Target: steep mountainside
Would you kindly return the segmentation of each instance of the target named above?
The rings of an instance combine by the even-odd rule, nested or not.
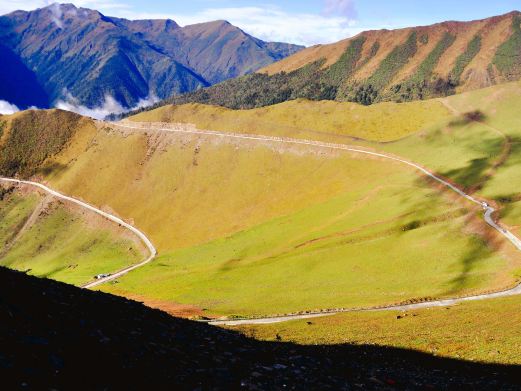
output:
[[[263,67],[297,52],[302,47],[281,43],[268,43],[252,37],[226,21],[218,21],[187,26],[183,28],[173,28],[172,21],[121,21],[131,30],[137,33],[147,41],[159,46],[166,53],[174,58],[185,66],[191,68],[212,85],[227,79],[253,72]],[[156,28],[158,23],[166,23],[165,28]],[[146,26],[152,22],[156,24],[152,29]]]
[[[85,121],[68,112],[25,112],[6,117],[5,143],[0,145],[0,156],[7,155],[0,169],[10,175],[34,176],[59,191],[101,207],[105,206],[146,233],[161,254],[157,260],[104,287],[112,292],[176,310],[179,306],[190,307],[193,313],[209,316],[253,315],[300,311],[318,308],[354,307],[397,303],[413,299],[475,293],[512,285],[520,263],[506,254],[491,251],[486,244],[489,232],[476,218],[475,207],[440,193],[408,167],[352,154],[307,146],[156,130],[133,130],[110,124],[84,129],[80,127]],[[358,118],[365,128],[379,130],[365,133],[373,139],[389,141],[405,135],[398,125],[404,125],[410,132],[420,127],[432,127],[443,115],[443,122],[454,120],[439,102],[417,102],[409,104],[382,104],[367,108],[352,104],[330,102],[315,109],[309,105],[284,105],[274,108],[279,114],[259,110],[248,115],[259,122],[257,133],[268,129],[273,136],[289,135],[299,129],[307,131],[315,119],[330,115],[335,110],[347,112],[342,122]],[[298,135],[310,137],[325,136],[352,143],[349,125],[342,133],[330,134],[331,125]],[[179,116],[180,111],[158,112],[158,121]],[[299,106],[310,113],[301,121],[292,121],[290,117],[298,117]],[[383,116],[389,124],[384,128],[369,118]],[[205,116],[202,108],[194,107],[196,117],[211,118],[212,112]],[[222,118],[216,121],[221,129],[234,120]],[[70,121],[70,129],[53,124]],[[414,119],[414,123],[404,123],[403,118]],[[363,137],[363,132],[357,128],[356,136]],[[34,134],[45,132],[35,141]],[[467,266],[468,257],[476,261]]]
[[[311,47],[263,69],[259,73],[228,81],[213,87],[171,99],[172,103],[198,102],[220,105],[232,108],[250,108],[264,106],[298,98],[321,100],[353,101],[364,104],[370,104],[381,101],[407,101],[449,95],[458,92],[480,88],[507,81],[517,80],[521,75],[521,14],[517,11],[505,15],[471,22],[446,22],[430,26],[392,30],[369,31],[335,44]]]
[[[3,75],[1,80],[6,79],[10,84],[3,84],[0,90],[0,99],[7,100],[23,108],[31,106],[48,107],[60,100],[71,100],[75,103],[90,107],[101,106],[109,96],[124,106],[132,107],[138,104],[140,99],[163,98],[193,90],[236,76],[252,72],[302,48],[294,45],[266,43],[250,36],[239,29],[225,22],[214,22],[182,28],[170,20],[150,20],[132,21],[108,17],[94,10],[78,8],[71,4],[53,5],[30,12],[19,11],[0,17],[0,49],[10,60],[0,64]],[[21,86],[29,85],[35,93],[12,92],[17,89],[16,80],[24,80]]]

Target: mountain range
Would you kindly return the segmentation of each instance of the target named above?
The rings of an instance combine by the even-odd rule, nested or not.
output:
[[[515,11],[508,14],[470,22],[446,22],[433,25],[392,30],[368,31],[333,44],[313,46],[268,66],[254,74],[232,80],[182,96],[175,96],[168,102],[177,104],[195,102],[225,106],[231,108],[250,108],[266,106],[298,98],[357,102],[366,105],[383,101],[411,101],[443,96],[485,87],[504,82],[518,80],[521,76],[521,12]]]
[[[89,107],[98,107],[111,98],[119,105],[129,108],[155,99],[159,99],[209,86],[224,80],[253,72],[302,49],[304,47],[283,43],[263,42],[225,21],[217,21],[182,27],[172,20],[129,20],[105,16],[97,11],[84,8],[78,8],[71,4],[53,4],[47,7],[28,12],[18,11],[0,17],[0,55],[3,60],[0,64],[0,100],[5,100],[22,108],[33,106],[44,108],[53,106],[62,100]]]

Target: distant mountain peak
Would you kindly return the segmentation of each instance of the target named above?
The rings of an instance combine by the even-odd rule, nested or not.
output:
[[[181,28],[176,22],[170,19],[153,19],[149,20],[145,19],[143,20],[130,20],[126,22],[128,28],[135,32],[141,32],[145,31],[151,33],[168,33],[172,32]]]

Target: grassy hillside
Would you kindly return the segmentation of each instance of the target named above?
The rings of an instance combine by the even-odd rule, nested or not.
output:
[[[28,270],[30,274],[41,277],[46,277],[73,284],[80,285],[92,280],[94,275],[102,273],[109,273],[141,260],[144,254],[141,244],[122,229],[111,225],[102,218],[83,211],[79,208],[66,205],[42,194],[33,191],[28,187],[12,187],[0,186],[0,265],[19,270]]]
[[[195,104],[177,106],[169,105],[150,111],[143,112],[129,118],[130,121],[194,123],[198,128],[243,133],[293,137],[344,142],[350,138],[355,138],[383,142],[395,140],[453,117],[451,113],[440,101],[414,102],[399,104],[389,102],[371,106],[364,106],[352,103],[343,103],[328,101],[314,102],[303,100],[296,100],[263,108],[247,110],[232,110],[220,107]]]
[[[48,171],[45,177],[54,187],[98,205],[108,205],[117,214],[132,221],[151,238],[160,251],[160,257],[149,266],[134,272],[104,289],[142,299],[182,305],[191,304],[215,314],[255,314],[304,310],[319,307],[360,306],[399,302],[429,296],[459,295],[513,284],[519,266],[509,253],[493,253],[487,243],[495,238],[486,230],[481,230],[473,207],[442,194],[420,179],[415,172],[398,164],[308,147],[178,134],[117,131],[107,128],[93,132],[88,128],[75,134],[62,152],[46,161],[45,165],[61,168]]]
[[[517,229],[521,215],[518,204],[521,197],[518,190],[520,184],[516,172],[516,166],[520,158],[518,148],[521,137],[517,109],[521,103],[521,84],[514,82],[453,96],[443,100],[432,100],[402,104],[383,103],[367,107],[346,103],[295,101],[260,109],[236,111],[201,105],[167,106],[131,117],[135,121],[191,122],[202,128],[250,133],[272,134],[342,143],[359,143],[355,138],[386,143],[361,143],[366,146],[395,153],[421,163],[467,188],[495,201],[502,207],[502,215],[506,222]]]
[[[519,191],[521,183],[517,167],[521,160],[520,142],[521,138],[521,127],[518,114],[518,108],[521,103],[521,83],[515,82],[451,97],[446,100],[446,105],[461,115],[456,119],[422,132],[407,137],[400,141],[381,146],[385,149],[420,162],[462,185],[471,191],[493,200],[501,207],[502,220],[520,233],[521,205],[521,195]]]
[[[248,75],[187,94],[173,97],[160,104],[200,103],[222,106],[234,109],[243,109],[261,107],[296,99],[349,101],[368,105],[383,101],[395,101],[400,102],[452,95],[457,92],[468,91],[519,78],[521,66],[519,51],[519,22],[521,18],[518,11],[501,16],[469,22],[447,22],[433,25],[395,30],[384,30],[364,32],[353,38],[329,45],[316,46],[297,53],[254,74]]]
[[[521,301],[518,297],[479,302],[467,303],[452,307],[426,309],[403,312],[394,311],[363,313],[350,313],[309,320],[300,320],[279,324],[260,326],[251,326],[233,327],[248,335],[263,340],[293,342],[301,344],[333,344],[346,343],[360,345],[368,344],[382,346],[388,346],[412,349],[440,356],[476,361],[519,365],[521,362],[518,347],[521,342],[518,327],[520,320],[519,309]]]
[[[0,156],[0,172],[8,177],[17,174],[25,176],[31,176],[46,170],[43,165],[47,159],[61,151],[73,137],[77,130],[93,125],[80,116],[73,113],[58,110],[42,111],[31,110],[12,116],[6,116],[4,121],[0,120],[0,147],[2,152]]]
[[[213,314],[256,314],[305,310],[323,307],[362,306],[399,302],[427,297],[451,296],[510,286],[519,279],[520,258],[481,222],[478,211],[423,181],[409,168],[383,161],[302,146],[284,146],[271,143],[160,132],[114,130],[107,127],[76,132],[63,151],[46,161],[45,165],[61,168],[45,173],[45,179],[64,192],[83,198],[97,205],[108,205],[119,215],[132,221],[149,235],[160,251],[160,259],[103,289],[121,294],[164,303],[192,305]],[[254,132],[276,134],[275,122],[282,121],[282,134],[356,142],[347,136],[363,136],[362,125],[373,140],[401,140],[382,144],[357,142],[409,156],[469,187],[479,184],[481,176],[456,170],[469,164],[495,166],[499,175],[503,167],[494,163],[503,154],[504,146],[499,134],[470,118],[454,116],[437,101],[404,105],[382,104],[367,108],[356,105],[299,101],[261,110],[234,112],[200,106],[167,108],[135,118],[169,121],[190,120],[196,113],[200,121],[246,133],[257,118]],[[335,132],[333,120],[322,129],[310,131],[309,125],[343,112],[346,107],[355,114],[342,117],[349,124]],[[350,135],[348,125],[360,118],[364,120]],[[403,138],[414,126],[421,126],[425,130]],[[398,127],[404,117],[411,120],[405,132]],[[388,112],[388,119],[372,123],[371,119]],[[510,99],[494,101],[498,112]]]
[[[468,293],[512,283],[521,266],[505,254],[495,253],[487,246],[486,233],[467,227],[474,214],[430,191],[424,184],[415,182],[408,172],[395,172],[396,168],[385,169],[383,165],[365,161],[354,165],[345,160],[342,164],[348,172],[360,171],[360,174],[350,175],[351,189],[345,194],[325,202],[248,229],[225,238],[160,256],[157,261],[121,279],[119,284],[102,288],[109,292],[126,295],[139,294],[149,298],[195,305],[211,314],[241,315],[283,313],[321,308],[353,307],[395,303],[427,297],[440,297]],[[384,175],[390,184],[381,184]],[[365,175],[372,179],[361,178]]]
[[[169,106],[133,117],[134,121],[194,122],[201,127],[210,127],[215,130],[229,130],[237,132],[276,134],[338,142],[357,143],[356,140],[339,137],[348,135],[376,140],[396,140],[385,144],[360,141],[363,145],[405,156],[422,163],[465,187],[471,192],[475,192],[495,201],[501,209],[502,220],[519,232],[519,205],[521,197],[518,193],[519,183],[516,175],[518,127],[516,109],[521,102],[521,89],[518,83],[511,83],[484,90],[450,97],[446,102],[432,101],[420,102],[401,112],[402,105],[377,104],[367,109],[361,106],[326,102],[297,101],[262,109],[234,111],[201,105]],[[396,130],[401,122],[421,112],[433,113],[432,121],[427,115],[418,122],[424,130],[405,137]],[[516,264],[520,258],[510,245],[497,244]],[[479,256],[474,252],[462,264],[464,269],[471,270]],[[433,110],[443,103],[447,105],[441,116]],[[373,111],[367,120],[359,114],[368,109]],[[313,303],[312,293],[305,295],[305,301]],[[462,272],[463,282],[472,273]],[[519,279],[519,268],[515,267],[514,275]],[[364,254],[372,254],[371,250],[364,249]],[[349,292],[344,286],[339,292]],[[410,111],[413,106],[420,109]],[[349,110],[357,114],[350,116]],[[350,281],[351,286],[359,286]],[[233,279],[232,288],[237,282]],[[394,115],[382,115],[390,112]],[[278,129],[276,123],[282,124]]]

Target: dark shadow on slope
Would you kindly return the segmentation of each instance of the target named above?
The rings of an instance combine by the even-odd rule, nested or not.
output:
[[[502,245],[493,236],[487,233],[487,231],[484,231],[479,234],[467,234],[471,235],[468,239],[468,249],[463,256],[455,260],[459,265],[460,271],[456,277],[449,282],[450,288],[443,292],[441,296],[454,296],[460,294],[462,289],[467,288],[472,277],[472,273],[477,265],[491,255],[491,248],[498,248]],[[417,186],[428,186],[435,189],[439,196],[446,196],[459,197],[451,190],[426,176],[416,179]],[[418,210],[430,209],[432,200],[426,199],[424,201],[416,204],[414,208]],[[454,215],[454,218],[461,217],[471,212],[469,208],[464,208]],[[459,200],[455,202],[460,202],[463,200]]]
[[[57,175],[62,173],[67,169],[67,165],[57,162],[46,162],[48,163],[44,163],[44,165],[40,167],[35,170],[35,174],[38,175],[48,176],[52,174],[53,175]]]
[[[485,114],[481,111],[480,110],[477,110],[473,111],[467,112],[463,114],[455,119],[449,122],[449,126],[464,126],[469,124],[472,122],[482,122],[486,120],[487,118]]]
[[[47,94],[38,82],[36,76],[20,59],[13,51],[3,44],[0,44],[0,100],[5,100],[17,106],[21,109],[26,109],[32,106],[40,108],[45,108],[49,107],[49,100]]]
[[[199,323],[170,317],[166,313],[148,308],[139,303],[102,293],[83,290],[64,284],[28,276],[0,268],[0,372],[4,389],[124,389],[128,390],[153,389],[261,389],[350,389],[354,387],[369,389],[494,389],[515,389],[521,386],[520,367],[467,362],[459,360],[440,358],[410,350],[373,346],[342,345],[330,346],[302,346],[294,344],[256,341],[233,331],[225,330]]]
[[[514,212],[515,212],[518,206],[521,201],[521,193],[513,193],[508,195],[503,195],[495,197],[494,199],[501,207],[500,213],[501,219],[510,216]]]
[[[483,183],[484,181],[487,170],[491,168],[493,164],[492,158],[480,158],[471,160],[467,166],[460,168],[447,171],[440,174],[444,177],[449,178],[458,184],[462,185],[466,189],[473,187],[477,183]]]
[[[450,281],[451,288],[443,295],[450,296],[457,295],[463,289],[468,287],[469,280],[471,279],[471,273],[479,262],[485,261],[487,257],[491,255],[491,250],[488,248],[486,243],[480,239],[472,237],[470,247],[464,256],[458,261],[461,266],[461,270],[458,276]]]
[[[163,312],[145,307],[139,303],[110,295],[83,290],[53,281],[31,277],[1,268],[0,276],[0,372],[4,389],[155,389],[350,389],[355,386],[370,389],[445,389],[450,388],[481,389],[514,389],[520,386],[519,366],[490,365],[443,358],[408,350],[374,346],[341,345],[333,346],[302,346],[290,343],[259,342],[234,332],[191,321],[173,318]]]

